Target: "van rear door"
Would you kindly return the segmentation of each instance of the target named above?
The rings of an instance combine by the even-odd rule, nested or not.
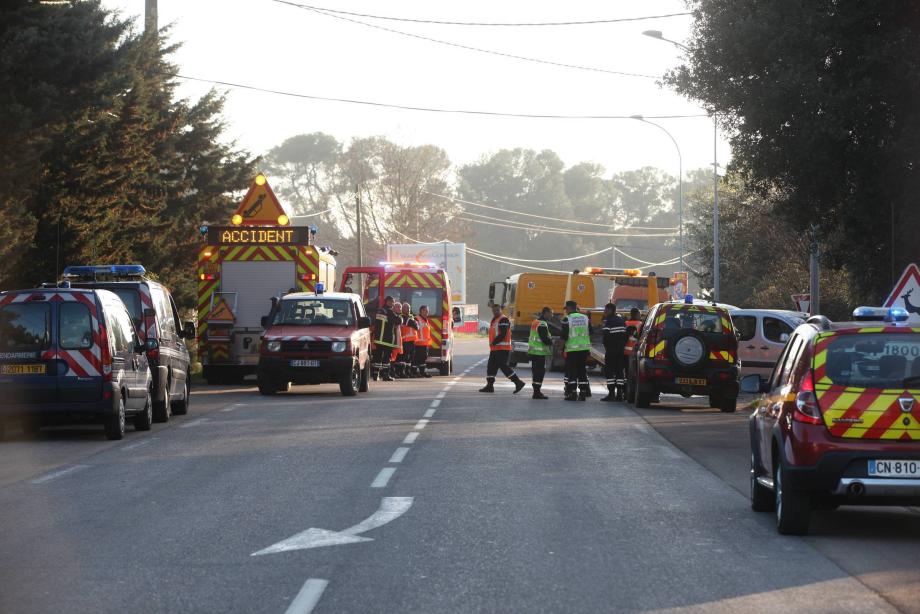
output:
[[[56,370],[56,355],[52,339],[53,306],[46,294],[36,293],[4,294],[0,300],[0,384],[4,392],[0,396],[0,405],[32,405],[56,402],[57,395],[55,374]]]
[[[58,400],[63,403],[85,403],[99,401],[102,395],[102,385],[103,375],[100,327],[98,317],[99,312],[93,293],[74,292],[57,295],[64,300],[56,301],[57,349],[57,378]]]

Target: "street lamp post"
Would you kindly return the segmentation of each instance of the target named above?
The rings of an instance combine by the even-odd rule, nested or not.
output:
[[[713,176],[714,191],[713,196],[713,300],[718,301],[720,297],[720,261],[719,238],[719,214],[718,189],[717,138],[717,115],[713,112],[714,143]],[[676,41],[665,38],[661,30],[645,30],[642,34],[649,37],[669,43],[687,52],[691,51],[688,47]]]
[[[682,189],[682,157],[680,149],[676,140],[669,131],[659,124],[647,120],[641,115],[632,115],[631,118],[648,124],[654,126],[662,131],[667,135],[674,145],[678,155],[679,167],[678,211],[679,219],[678,223],[679,235],[679,270],[684,271],[683,262],[684,249],[683,244]]]

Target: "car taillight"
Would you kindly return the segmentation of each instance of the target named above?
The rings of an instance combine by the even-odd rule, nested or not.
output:
[[[442,320],[442,339],[446,339],[449,335],[451,324],[451,320],[448,315],[444,314]]]
[[[106,327],[100,323],[99,337],[101,350],[100,358],[102,365],[102,373],[103,381],[112,381],[112,359],[109,346]]]
[[[818,425],[823,424],[822,414],[814,391],[813,373],[809,371],[802,380],[795,401],[795,410],[793,414],[793,420],[803,423]]]

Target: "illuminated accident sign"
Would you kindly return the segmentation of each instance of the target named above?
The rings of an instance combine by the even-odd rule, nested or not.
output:
[[[208,244],[213,245],[288,245],[297,244],[306,245],[310,243],[309,229],[305,227],[261,228],[231,227],[209,227],[207,236]]]

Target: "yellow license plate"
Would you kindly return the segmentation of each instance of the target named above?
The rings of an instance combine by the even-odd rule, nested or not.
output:
[[[6,365],[0,365],[0,374],[7,375],[45,374],[45,364],[30,364],[24,365],[8,364]]]
[[[707,380],[704,378],[698,378],[678,377],[676,381],[680,385],[705,386],[707,385]]]

